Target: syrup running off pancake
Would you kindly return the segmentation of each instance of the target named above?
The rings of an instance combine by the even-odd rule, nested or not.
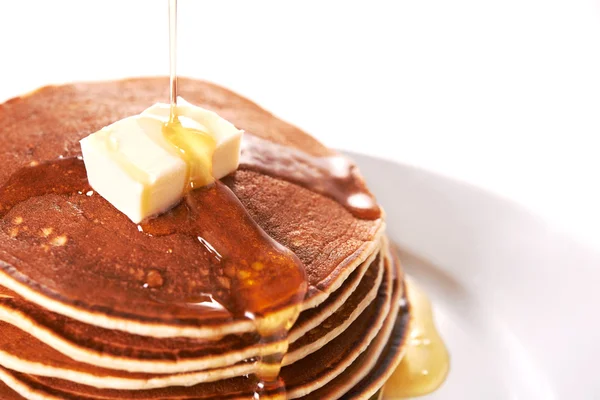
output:
[[[177,0],[169,0],[170,54],[170,117],[163,129],[164,137],[176,148],[187,165],[187,184],[184,191],[200,188],[187,194],[184,202],[167,214],[143,224],[142,229],[150,235],[167,235],[189,229],[188,235],[194,236],[214,255],[215,265],[211,278],[223,284],[222,290],[235,295],[235,302],[225,306],[238,318],[248,318],[254,321],[260,344],[283,342],[286,349],[280,354],[262,354],[258,355],[256,372],[259,382],[254,397],[259,400],[261,392],[285,391],[285,384],[279,377],[283,359],[289,345],[288,334],[301,312],[301,303],[306,293],[308,286],[304,267],[295,254],[271,238],[255,223],[229,188],[219,182],[215,182],[212,173],[212,160],[216,145],[215,140],[206,132],[183,127],[177,114],[177,76],[176,72]],[[222,296],[218,293],[210,293],[211,298],[219,300]]]
[[[227,186],[217,181],[211,185],[190,191],[179,205],[163,215],[148,220],[139,225],[140,234],[158,238],[171,235],[186,235],[197,241],[199,247],[208,254],[212,264],[210,278],[213,282],[213,287],[221,288],[211,294],[202,293],[236,318],[249,318],[255,321],[261,342],[286,341],[288,332],[299,314],[299,306],[305,295],[307,283],[303,265],[292,252],[272,239],[253,221],[237,198]],[[67,195],[78,194],[85,197],[90,191],[83,162],[80,158],[68,158],[21,168],[0,189],[1,219],[14,207],[30,199],[50,194],[57,195]],[[284,383],[278,379],[280,364],[285,352],[277,354],[263,354],[258,364],[259,390],[284,390]],[[163,278],[158,271],[151,270],[146,277],[144,287],[149,288],[148,295],[160,301],[160,290],[163,284]]]
[[[420,287],[408,278],[406,281],[407,295],[410,306],[411,321],[407,338],[405,353],[399,365],[384,387],[381,398],[386,400],[404,399],[428,394],[439,388],[445,380],[449,370],[449,353],[435,326],[430,301]]]
[[[262,344],[280,341],[288,344],[287,337],[301,310],[300,304],[307,290],[307,282],[300,261],[289,251],[269,237],[252,221],[236,198],[225,185],[217,181],[212,187],[199,190],[186,196],[185,203],[163,216],[142,225],[142,229],[149,234],[171,234],[179,227],[188,227],[193,230],[187,234],[197,236],[201,243],[207,243],[218,255],[217,259],[226,265],[222,269],[230,280],[229,287],[223,289],[239,294],[239,303],[233,305],[234,315],[242,315],[254,321]],[[328,195],[343,204],[358,217],[373,219],[380,217],[379,206],[355,173],[354,168],[345,158],[337,157],[317,159],[281,146],[247,135],[245,142],[245,167],[300,184],[319,193]],[[177,0],[170,0],[170,118],[163,130],[164,136],[178,151],[188,166],[188,190],[201,187],[213,182],[212,171],[212,159],[216,143],[207,133],[182,127],[177,114],[177,79],[176,68]],[[257,375],[260,381],[255,398],[261,397],[259,392],[285,386],[278,378],[285,352],[278,354],[262,354],[257,361]],[[290,302],[290,307],[282,310],[281,301]],[[212,298],[220,299],[219,293],[213,293]],[[238,239],[247,243],[238,247]],[[281,309],[273,314],[267,315],[273,309]],[[231,238],[237,239],[232,244]]]
[[[212,263],[210,279],[217,290],[207,295],[237,319],[248,318],[254,320],[261,342],[266,344],[287,339],[287,334],[300,313],[300,305],[306,293],[307,281],[303,265],[292,252],[269,237],[250,217],[243,206],[229,188],[218,181],[209,186],[189,192],[178,206],[165,214],[141,224],[141,234],[154,236],[183,235],[192,237],[209,255]],[[52,194],[86,193],[90,189],[87,183],[83,161],[74,158],[59,160],[21,169],[0,190],[0,203],[3,207],[0,217],[4,216],[12,207],[31,198]],[[261,378],[272,392],[278,380],[280,363],[285,353],[265,355],[257,368]],[[158,272],[150,271],[143,286],[152,289],[148,295],[160,299],[160,289],[163,279]]]
[[[257,365],[257,374],[261,380],[259,388],[271,391],[284,385],[278,378],[282,360],[288,347],[287,335],[300,313],[300,306],[307,289],[307,281],[303,265],[292,252],[272,239],[253,221],[239,201],[227,186],[218,181],[211,185],[189,192],[182,203],[167,213],[141,224],[142,231],[153,236],[162,236],[174,234],[184,234],[198,239],[199,245],[203,246],[212,255],[213,265],[209,279],[215,280],[215,287],[221,286],[220,290],[209,295],[238,318],[250,318],[254,323],[262,345],[282,341],[287,349],[283,353],[261,355]],[[234,301],[225,303],[227,297]]]

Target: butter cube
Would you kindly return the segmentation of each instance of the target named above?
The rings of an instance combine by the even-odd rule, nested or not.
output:
[[[139,223],[146,218],[164,212],[176,204],[182,197],[191,182],[196,178],[193,174],[203,177],[202,184],[221,178],[238,169],[242,132],[215,113],[192,105],[182,100],[177,109],[177,115],[183,128],[204,132],[216,146],[209,149],[201,148],[203,141],[191,141],[191,145],[196,146],[184,158],[179,150],[164,134],[164,127],[170,116],[170,106],[166,104],[156,104],[140,114],[120,120],[81,140],[81,147],[89,182],[94,190],[135,223]]]

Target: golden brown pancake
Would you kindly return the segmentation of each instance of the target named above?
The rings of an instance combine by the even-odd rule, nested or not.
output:
[[[153,374],[133,373],[115,370],[116,362],[108,360],[104,369],[97,364],[98,359],[84,359],[78,362],[36,339],[33,335],[6,323],[0,322],[0,365],[15,371],[36,375],[59,377],[77,382],[100,387],[108,387],[128,389],[139,389],[170,386],[213,381],[254,373],[255,369],[253,363],[226,363],[228,359],[236,362],[238,358],[228,357],[221,357],[225,362],[212,368],[219,368],[181,374],[166,375],[168,369],[164,365],[147,363],[157,371]],[[339,335],[356,320],[375,298],[383,276],[384,266],[378,263],[372,269],[368,270],[363,280],[366,285],[362,287],[362,283],[345,304],[333,314],[321,325],[314,328],[291,345],[284,359],[284,365],[289,365],[318,350]],[[33,308],[38,314],[38,319],[48,318],[47,313],[16,298],[0,298],[0,309],[4,303],[6,308],[24,310]],[[160,342],[166,339],[136,337],[123,344],[123,349],[135,350],[134,346],[139,346],[141,341]],[[191,345],[194,341],[186,338],[175,338],[174,350],[179,346],[185,352],[184,344]],[[110,338],[122,343],[110,330],[99,336],[107,346]],[[26,314],[13,315],[13,320],[23,326],[33,321],[27,321]],[[227,337],[228,341],[219,345],[233,353],[235,337]],[[51,315],[61,321],[60,325],[83,325],[75,320],[66,321],[61,315]],[[77,331],[72,337],[76,340],[82,331]],[[204,349],[211,357],[205,356],[211,361],[216,357]],[[101,328],[89,327],[95,331]],[[253,358],[259,353],[251,353]],[[105,354],[98,352],[99,357]]]
[[[359,383],[354,385],[351,390],[344,395],[343,399],[369,399],[376,394],[382,388],[401,362],[405,349],[405,345],[406,335],[396,335],[388,343],[381,353],[378,359],[374,360],[371,364],[374,366],[366,377],[363,373],[355,375],[365,377]],[[403,309],[397,319],[394,329],[397,333],[401,330],[406,332],[410,323],[408,309]],[[351,376],[355,371],[351,369],[347,371],[346,376]],[[358,358],[356,362],[357,367],[363,360]],[[368,370],[363,366],[363,371]]]
[[[402,309],[397,318],[388,342],[381,341],[373,342],[368,350],[362,353],[348,369],[342,374],[325,386],[301,398],[306,400],[339,399],[368,400],[381,389],[401,361],[404,350],[405,333],[408,329],[409,321],[409,315],[407,309]]]
[[[305,310],[301,313],[290,333],[288,338],[290,342],[294,342],[308,331],[319,325],[335,311],[341,307],[358,288],[359,284],[365,285],[363,278],[367,270],[367,267],[372,268],[371,263],[380,262],[383,267],[385,252],[383,248],[378,252],[373,254],[362,264],[353,271],[341,287],[328,297],[327,300],[316,307]]]
[[[21,396],[10,388],[0,380],[0,399],[5,400],[21,400],[24,398]]]
[[[288,398],[296,398],[307,394],[321,387],[342,374],[372,343],[386,343],[390,335],[395,322],[402,291],[398,280],[392,280],[392,266],[388,263],[386,275],[377,298],[346,331],[323,348],[304,359],[282,369],[281,375],[286,383]],[[9,385],[14,382],[15,389],[23,393],[34,391],[67,399],[157,399],[213,399],[250,397],[255,389],[255,382],[249,378],[235,378],[216,382],[204,383],[189,387],[177,386],[157,389],[128,391],[96,388],[71,382],[61,379],[43,377],[24,374],[0,368],[0,377]],[[397,311],[390,313],[390,309]]]
[[[0,298],[0,319],[19,327],[38,339],[70,357],[77,360],[113,369],[121,369],[135,372],[172,373],[223,367],[256,356],[258,351],[256,339],[253,334],[230,335],[218,341],[202,341],[185,338],[157,338],[138,336],[91,326],[45,310],[12,293],[13,297]],[[360,304],[371,293],[378,284],[378,279],[380,263],[378,258],[371,267],[372,271],[366,274],[348,300],[350,304]],[[308,324],[317,317],[336,315],[329,323],[330,327],[351,323],[348,318],[357,312],[346,305],[346,312],[340,313],[330,307],[329,300],[316,308],[305,312],[312,312],[311,317],[302,319]],[[293,351],[290,355],[290,363],[301,357],[308,349],[300,349],[308,344],[304,339],[304,345],[292,345]],[[319,325],[324,319],[317,322],[312,335],[315,339],[332,338],[330,330],[317,334]],[[267,344],[271,352],[281,351],[282,343]],[[296,335],[296,326],[291,333],[300,340],[303,335]],[[357,310],[362,311],[368,302]],[[1,297],[4,289],[0,286]],[[319,348],[311,345],[311,349]]]
[[[259,349],[253,334],[237,335],[230,335],[218,341],[202,341],[186,338],[158,338],[138,336],[91,326],[45,310],[24,300],[17,295],[6,292],[0,286],[0,319],[12,324],[26,331],[31,335],[73,359],[108,368],[128,370],[132,372],[171,373],[218,368],[232,364],[257,355]],[[329,299],[317,308],[305,312],[314,312],[311,317],[303,319],[308,325],[315,316],[328,315],[328,329],[324,330],[320,328],[321,320],[310,332],[315,344],[300,335],[296,335],[296,326],[291,333],[299,339],[293,344],[285,362],[290,363],[319,348],[342,331],[333,327],[342,328],[352,322],[373,298],[381,276],[382,266],[378,257],[351,294],[342,312],[331,308],[329,302],[335,298]],[[270,352],[282,351],[282,343],[267,344]]]
[[[186,194],[180,204],[164,214],[135,225],[90,189],[77,141],[104,126],[166,99],[167,79],[149,78],[48,87],[0,105],[0,131],[7,142],[0,155],[0,206],[0,322],[0,376],[0,381],[29,399],[249,399],[259,387],[256,374],[260,357],[283,352],[280,376],[287,387],[266,385],[259,398],[366,398],[376,392],[401,358],[408,310],[399,311],[404,296],[402,271],[384,236],[384,216],[353,163],[320,144],[316,140],[230,91],[205,82],[182,79],[182,94],[186,100],[216,112],[245,131],[240,169],[219,182]],[[281,334],[265,337],[264,325],[283,320],[297,307],[301,313],[286,342]]]
[[[321,324],[312,329],[295,341],[290,344],[288,351],[283,360],[283,365],[288,365],[297,361],[318,350],[345,331],[363,312],[372,302],[375,298],[378,292],[378,288],[383,278],[384,272],[383,264],[379,271],[369,269],[362,280],[367,282],[364,286],[360,285],[341,307]],[[365,289],[370,286],[370,290]]]
[[[47,188],[47,193],[31,198],[13,186],[37,174],[44,162],[81,155],[78,140],[108,124],[141,111],[149,105],[166,99],[166,80],[158,78],[46,87],[27,96],[13,99],[0,106],[0,127],[5,145],[0,151],[0,188],[0,203],[4,203],[0,219],[0,283],[31,301],[54,311],[93,325],[151,336],[219,337],[226,334],[252,331],[255,327],[250,321],[232,317],[228,312],[190,310],[187,304],[199,293],[216,293],[222,288],[206,278],[210,273],[210,258],[196,241],[176,235],[151,237],[143,233],[101,197],[75,193],[54,194],[54,188]],[[382,219],[366,220],[357,218],[344,207],[332,199],[295,184],[250,170],[239,170],[224,181],[233,191],[253,219],[267,234],[292,251],[304,265],[309,286],[302,308],[314,307],[326,299],[374,251],[383,227]],[[252,135],[317,156],[331,156],[332,152],[298,129],[279,120],[249,101],[217,86],[203,82],[182,79],[182,96],[193,103],[215,111]],[[87,189],[82,164],[74,160],[68,167],[65,177],[75,181],[81,177],[81,189]],[[144,288],[145,279],[153,271],[159,271],[163,283],[160,288]],[[233,302],[230,293],[222,293],[218,301],[224,305]],[[6,190],[6,183],[12,184],[13,193]],[[14,202],[15,191],[21,198]]]

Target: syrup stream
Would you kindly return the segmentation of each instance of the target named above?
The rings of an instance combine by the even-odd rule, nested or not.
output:
[[[169,0],[169,36],[170,82],[170,101],[171,109],[170,118],[172,122],[175,115],[175,108],[177,104],[177,75],[176,71],[177,51],[177,0]]]
[[[261,305],[273,295],[267,292],[272,289],[277,292],[272,286],[269,290],[260,282],[268,278],[269,271],[274,272],[287,265],[291,274],[297,273],[302,263],[295,257],[287,257],[291,261],[286,265],[280,265],[286,257],[281,255],[276,258],[269,256],[277,252],[279,245],[270,238],[261,238],[262,242],[273,242],[272,249],[257,253],[243,254],[237,257],[236,261],[241,260],[247,264],[232,266],[229,271],[237,270],[235,277],[231,278],[232,291],[249,292],[242,296],[242,302],[251,302],[247,304],[236,304],[234,313],[244,310],[244,316],[254,322],[260,343],[265,345],[278,342],[284,343],[285,351],[277,354],[260,354],[256,362],[256,375],[259,381],[253,397],[257,400],[261,397],[261,393],[285,393],[285,384],[279,376],[282,362],[289,345],[288,334],[300,313],[300,305],[307,289],[303,266],[301,275],[296,274],[300,280],[292,280],[296,291],[292,305],[277,312],[256,312],[257,301]],[[212,159],[216,145],[214,139],[205,132],[188,129],[182,126],[177,115],[177,76],[176,72],[177,44],[177,0],[169,0],[170,60],[170,118],[163,130],[164,136],[178,151],[188,167],[188,184],[184,190],[186,192],[198,187],[200,192],[215,191],[225,202],[238,203],[237,199],[229,199],[229,194],[233,195],[226,186],[217,181],[211,189],[202,187],[215,181],[212,175]],[[252,240],[242,233],[226,232],[225,235]],[[212,246],[216,246],[217,251],[222,254],[223,248],[211,240],[207,240]],[[195,193],[190,193],[186,201],[194,197]],[[198,234],[198,238],[206,239],[205,234]],[[190,225],[198,226],[196,218]],[[146,226],[143,231],[151,230],[151,226]],[[269,308],[277,305],[273,303],[267,304]],[[227,226],[237,221],[229,220]],[[245,260],[249,255],[253,260]],[[207,212],[217,213],[216,209]],[[224,213],[223,220],[229,216]],[[212,223],[219,224],[219,220]],[[227,266],[223,270],[227,272]]]

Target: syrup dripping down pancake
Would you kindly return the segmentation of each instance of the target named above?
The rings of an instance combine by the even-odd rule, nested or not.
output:
[[[373,344],[377,348],[383,343],[387,342],[393,330],[400,301],[402,297],[401,283],[393,277],[392,266],[387,262],[386,274],[377,298],[345,332],[326,346],[299,362],[283,368],[282,374],[287,384],[287,397],[294,398],[309,394],[342,375],[347,368],[365,351],[369,354]],[[38,392],[44,395],[64,399],[186,399],[210,399],[247,398],[252,395],[253,383],[251,378],[237,378],[187,387],[172,387],[160,389],[129,391],[105,389],[99,389],[59,379],[28,375],[0,368],[0,378],[20,393]],[[264,398],[277,398],[277,393],[267,394]],[[394,335],[404,335],[399,329],[394,331]],[[371,354],[372,358],[380,355]]]
[[[258,352],[257,339],[253,334],[229,335],[218,341],[203,341],[186,338],[160,338],[146,337],[94,327],[45,310],[20,298],[17,294],[0,287],[0,319],[11,324],[73,359],[102,367],[133,372],[162,373],[173,373],[218,368],[236,363],[256,356]],[[288,361],[301,357],[307,350],[295,344],[302,339],[304,334],[319,327],[322,322],[337,314],[340,307],[336,304],[341,291],[346,291],[346,284],[336,294],[316,308],[303,312],[309,314],[307,318],[300,317],[304,324],[293,328],[290,335],[297,339],[289,338],[294,349],[288,356]],[[360,304],[365,298],[370,302],[369,295],[378,284],[379,269],[383,267],[383,257],[378,258],[371,263],[369,270],[358,280],[356,289],[348,293],[347,303]],[[350,322],[350,313],[356,314],[357,310],[346,306],[348,312],[328,323],[330,328]],[[266,346],[265,352],[273,353],[284,350],[281,343],[274,343]],[[346,283],[354,287],[352,276]],[[327,337],[332,337],[330,332],[326,332]],[[299,335],[296,330],[303,330]],[[304,329],[310,324],[312,328]]]
[[[4,204],[0,220],[0,283],[33,302],[75,319],[109,329],[156,337],[183,336],[202,338],[218,338],[227,334],[249,332],[255,328],[252,322],[213,310],[191,313],[188,307],[178,306],[201,292],[212,293],[222,289],[210,285],[205,278],[211,266],[201,246],[175,234],[164,237],[146,237],[101,197],[75,193],[48,193],[26,199],[17,204]],[[303,264],[308,278],[308,291],[302,305],[303,309],[315,307],[341,286],[346,278],[375,251],[384,225],[382,219],[361,219],[322,191],[298,181],[293,183],[250,169],[237,171],[225,181],[256,223],[271,237],[292,251]],[[5,144],[0,154],[0,186],[5,185],[20,169],[37,167],[60,157],[79,156],[79,139],[114,121],[141,111],[150,104],[163,100],[164,79],[136,79],[124,81],[47,87],[24,97],[13,99],[0,106],[0,129]],[[192,80],[182,80],[183,96],[190,101],[216,112],[257,137],[312,157],[330,158],[338,156],[298,129],[274,117],[254,104],[218,86]],[[142,290],[146,279],[159,271],[161,287]],[[353,187],[365,186],[359,175],[352,170]],[[231,300],[226,293],[220,301],[226,304]],[[0,203],[7,203],[7,199],[0,196]]]
[[[88,363],[78,362],[37,340],[34,336],[6,323],[0,323],[0,365],[19,372],[37,375],[58,377],[98,387],[109,387],[127,389],[142,389],[181,385],[189,385],[194,383],[214,381],[254,373],[253,363],[225,364],[223,368],[202,371],[194,373],[168,375],[165,368],[156,367],[157,374],[130,373],[114,370],[118,363],[108,361],[106,366],[110,369],[100,367],[94,362]],[[383,275],[384,265],[377,263],[372,270],[367,271],[363,280],[365,285],[361,287],[362,283],[349,299],[347,303],[328,318],[323,325],[314,328],[292,345],[284,360],[284,365],[289,365],[320,349],[340,334],[358,318],[374,299],[378,291]],[[15,307],[19,302],[9,298],[0,299],[0,303],[6,304],[5,308],[22,309],[26,307]],[[158,339],[136,337],[133,342],[139,346],[140,338],[155,342]],[[22,321],[27,319],[15,315],[12,321],[21,321],[21,326],[25,325]],[[74,321],[67,321],[67,324],[78,324]],[[173,347],[182,346],[178,341]],[[72,337],[77,338],[77,334]]]

